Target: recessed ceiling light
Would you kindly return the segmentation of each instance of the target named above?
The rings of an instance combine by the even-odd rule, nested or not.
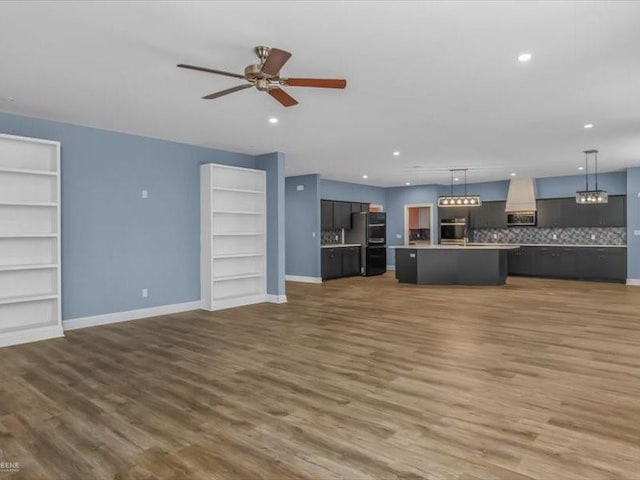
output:
[[[516,175],[515,171],[514,173],[513,171],[510,175],[513,177],[517,176]]]
[[[368,178],[368,174],[367,176],[366,174],[362,176],[363,179],[367,179]]]
[[[400,152],[398,151],[394,151],[393,154],[395,156],[399,156],[400,154]]]
[[[584,167],[580,166],[579,168],[578,166],[578,170],[584,170]]]
[[[14,98],[10,97],[0,97],[0,102],[8,102],[6,103],[13,102],[14,100]]]
[[[519,62],[524,63],[529,62],[532,58],[532,54],[527,52],[526,52],[519,55],[518,56],[518,60]]]
[[[457,181],[455,182],[459,181],[459,178],[455,177],[457,178],[454,178],[454,181]]]
[[[410,182],[406,182],[406,183],[404,184],[408,186],[412,184]]]
[[[270,117],[272,118],[269,118],[269,123],[273,124],[277,124],[278,122],[278,118],[274,117]]]
[[[589,129],[593,128],[593,124],[585,124],[584,127],[585,129]]]

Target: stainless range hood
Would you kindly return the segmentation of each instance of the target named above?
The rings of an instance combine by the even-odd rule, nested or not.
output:
[[[510,181],[505,210],[507,212],[533,212],[537,211],[536,200],[536,191],[535,180],[532,178],[517,178]]]

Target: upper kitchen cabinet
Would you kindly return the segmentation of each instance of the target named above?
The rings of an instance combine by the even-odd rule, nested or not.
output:
[[[352,224],[351,221],[351,212],[352,214],[351,205],[353,205],[349,202],[334,201],[333,204],[333,229],[351,229]]]
[[[369,204],[365,203],[351,203],[351,212],[353,213],[368,212],[369,210]]]
[[[505,210],[506,202],[502,201],[498,201],[494,202],[486,202],[477,207],[469,208],[470,222],[470,227],[475,229],[488,228],[506,228],[507,224],[507,216]]]
[[[610,196],[608,204],[594,205],[577,204],[574,198],[567,198],[540,200],[536,203],[538,207],[537,227],[624,227],[626,223],[626,196]]]
[[[325,200],[321,200],[321,229],[325,230],[329,230],[333,229],[334,221],[333,205],[334,201]]]

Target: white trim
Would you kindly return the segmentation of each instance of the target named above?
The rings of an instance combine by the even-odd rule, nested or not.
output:
[[[111,313],[107,314],[63,320],[62,325],[65,331],[110,324],[163,315],[167,315],[201,309],[203,303],[199,300],[197,301],[153,307],[128,311]]]
[[[627,285],[630,286],[640,286],[640,279],[630,278],[628,278],[626,282]]]
[[[386,267],[388,271],[395,271],[396,268],[395,265],[387,265]]]
[[[22,141],[45,144],[53,146],[59,146],[60,142],[58,141],[39,138],[32,137],[20,136],[8,134],[4,134],[0,133],[0,138],[3,138]]]
[[[322,283],[322,278],[320,277],[303,276],[291,275],[286,275],[285,277],[286,281],[289,281],[305,283],[319,284]]]
[[[422,203],[420,204],[404,204],[404,233],[403,244],[408,246],[409,242],[409,208],[430,208],[430,244],[434,244],[435,237],[436,233],[435,226],[434,203]]]
[[[62,327],[59,325],[51,325],[12,332],[0,333],[0,347],[4,347],[9,346],[39,341],[54,338],[63,337],[64,333]]]
[[[260,294],[256,295],[252,295],[246,296],[234,297],[223,299],[213,299],[211,308],[204,309],[208,311],[213,311],[231,308],[260,303],[264,303],[269,301],[267,294]]]
[[[278,304],[287,303],[287,296],[285,295],[276,295],[268,294],[267,297],[267,301],[271,303],[276,303]]]

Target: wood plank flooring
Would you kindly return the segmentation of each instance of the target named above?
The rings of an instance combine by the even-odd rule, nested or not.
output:
[[[513,278],[503,287],[431,287],[399,286],[391,276],[335,280],[322,285],[288,284],[288,305],[265,304],[212,313],[200,311],[68,332],[66,338],[0,349],[0,462],[19,462],[19,472],[0,472],[1,480],[188,479],[289,479],[614,480],[640,479],[640,288],[619,285]]]

